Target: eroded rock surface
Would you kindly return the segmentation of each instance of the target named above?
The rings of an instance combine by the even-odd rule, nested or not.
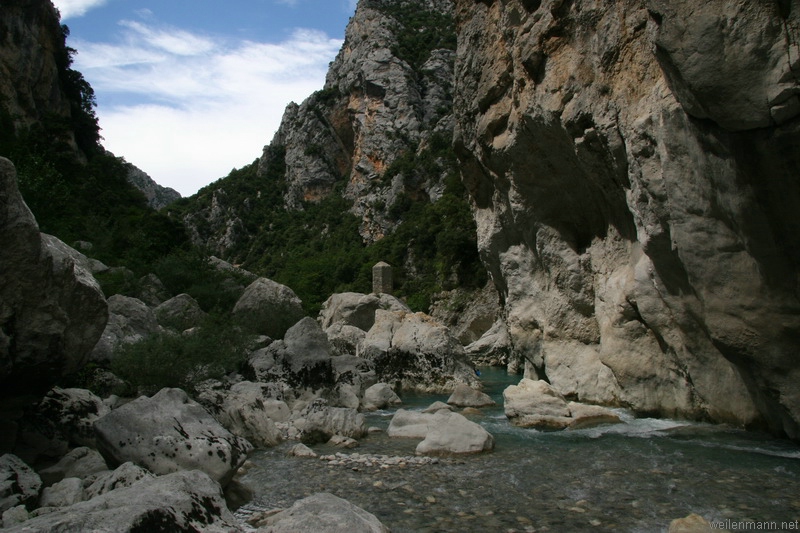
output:
[[[247,440],[233,435],[223,428],[211,415],[179,389],[163,389],[151,398],[142,397],[115,410],[95,422],[98,448],[110,464],[119,464],[130,461],[144,467],[158,475],[184,470],[196,469],[201,470],[223,485],[230,481],[236,471],[244,462],[252,446]]]
[[[452,336],[447,328],[424,313],[394,312],[378,309],[376,313],[375,322],[364,339],[364,357],[374,364],[376,376],[381,381],[398,385],[400,389],[417,390],[425,392],[448,393],[459,383],[479,386],[475,371],[467,359],[462,345]]]
[[[42,235],[34,218],[17,190],[16,171],[11,161],[0,157],[0,293],[0,399],[27,394],[42,394],[60,378],[78,370],[82,365],[103,331],[108,315],[105,299],[99,286],[82,261],[75,259],[81,255],[54,237]]]
[[[195,470],[172,473],[158,477],[146,477],[128,487],[116,489],[91,499],[20,523],[5,530],[10,532],[47,533],[54,531],[197,531],[225,533],[241,530],[233,516],[227,508],[219,485],[203,472]]]
[[[526,377],[546,377],[560,393],[582,401],[626,405],[642,413],[710,419],[747,425],[766,422],[772,429],[800,439],[800,361],[797,356],[800,327],[798,219],[800,136],[797,71],[800,11],[788,2],[734,3],[717,0],[705,3],[628,0],[611,4],[597,0],[485,1],[455,0],[459,42],[456,65],[456,145],[465,182],[474,201],[480,251],[499,290],[514,350],[526,359]]]
[[[301,531],[313,531],[323,533],[331,533],[349,531],[369,533],[388,533],[389,529],[382,524],[374,515],[338,497],[328,493],[318,493],[298,501],[290,508],[256,522],[254,525],[260,526],[257,531],[267,533],[285,533]]]

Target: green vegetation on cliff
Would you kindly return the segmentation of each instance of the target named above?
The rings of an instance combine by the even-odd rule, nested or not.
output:
[[[445,49],[456,50],[456,34],[454,21],[452,15],[428,9],[425,2],[415,1],[403,2],[377,2],[374,7],[395,19],[397,26],[394,30],[398,43],[392,50],[393,55],[404,60],[416,70],[420,68],[430,56],[432,51],[438,49]]]
[[[307,312],[313,315],[331,294],[346,291],[371,292],[371,267],[380,260],[394,265],[395,295],[406,299],[414,310],[427,310],[433,294],[456,287],[478,288],[486,284],[486,275],[478,256],[474,225],[466,194],[456,171],[456,161],[448,139],[437,134],[419,154],[409,150],[385,171],[384,179],[389,180],[399,172],[417,182],[434,181],[446,173],[444,193],[437,201],[404,195],[389,209],[397,225],[393,232],[371,245],[365,245],[359,232],[360,219],[349,211],[353,204],[338,189],[318,202],[305,202],[302,210],[288,210],[284,207],[285,175],[283,147],[271,146],[260,174],[257,162],[231,172],[229,176],[201,190],[196,197],[180,201],[167,208],[174,218],[187,217],[203,239],[208,239],[213,231],[204,215],[215,201],[224,208],[231,206],[247,206],[236,210],[243,235],[228,251],[228,259],[253,272],[289,286],[303,301]]]
[[[47,113],[38,123],[25,127],[15,125],[14,118],[0,105],[0,154],[10,159],[17,168],[19,189],[38,222],[42,232],[52,234],[69,244],[79,240],[93,242],[92,256],[111,265],[125,265],[137,271],[144,271],[155,260],[188,243],[182,223],[147,207],[143,194],[128,183],[124,160],[107,153],[100,144],[100,130],[94,110],[95,104],[94,92],[81,73],[71,68],[74,50],[65,44],[69,32],[66,26],[61,26],[60,45],[55,57],[59,70],[58,83],[70,106],[69,116],[61,116],[53,112]]]

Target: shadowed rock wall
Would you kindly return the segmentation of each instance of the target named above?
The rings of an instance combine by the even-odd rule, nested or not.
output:
[[[800,303],[798,299],[800,176],[800,107],[798,77],[800,2],[593,0],[457,0],[456,5],[459,40],[456,67],[456,146],[474,203],[481,254],[505,302],[505,312],[515,349],[527,359],[526,374],[546,378],[563,394],[588,401],[629,406],[640,412],[749,424],[767,423],[772,429],[800,439]]]

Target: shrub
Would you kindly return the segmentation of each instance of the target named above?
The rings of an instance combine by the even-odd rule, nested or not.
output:
[[[206,379],[219,379],[232,372],[239,370],[247,355],[247,348],[253,338],[243,334],[227,320],[217,315],[212,315],[191,334],[179,335],[168,333],[154,335],[140,342],[121,346],[114,355],[111,366],[112,372],[127,382],[140,393],[151,394],[165,387],[182,388],[191,394],[195,393],[195,386]]]

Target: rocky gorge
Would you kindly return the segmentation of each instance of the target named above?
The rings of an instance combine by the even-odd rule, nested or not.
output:
[[[0,526],[11,531],[213,531],[560,530],[664,530],[672,519],[696,512],[709,519],[792,520],[798,512],[796,445],[766,437],[761,430],[796,441],[799,437],[797,242],[798,9],[796,2],[689,2],[561,0],[361,0],[323,90],[288,108],[280,129],[256,165],[258,177],[242,202],[225,179],[210,187],[183,219],[195,244],[218,256],[203,261],[203,273],[219,281],[214,309],[185,293],[170,292],[153,272],[139,278],[122,265],[110,268],[91,256],[90,243],[67,244],[42,232],[18,190],[14,163],[0,158],[0,428]],[[442,292],[425,313],[388,291],[332,293],[311,317],[293,288],[237,265],[262,245],[248,216],[265,199],[276,168],[281,169],[280,207],[297,214],[336,194],[349,201],[363,243],[376,243],[398,230],[408,200],[433,205],[446,194],[455,170],[466,188],[489,285]],[[1,94],[20,124],[32,123],[47,108],[69,116],[53,64],[14,49],[28,37],[58,30],[50,3],[25,0],[0,13],[2,71],[19,84],[0,83]],[[452,29],[454,37],[420,43],[407,35],[429,35],[435,23]],[[219,356],[181,368],[184,346]],[[130,289],[106,297],[103,275],[124,280]],[[674,531],[712,526],[697,516],[671,524]],[[395,266],[409,279],[419,274],[419,258]],[[110,372],[131,359],[137,364],[124,380]],[[174,378],[164,387],[154,380],[174,365]],[[164,196],[146,179],[150,202]],[[69,150],[81,150],[77,138],[67,138]]]

